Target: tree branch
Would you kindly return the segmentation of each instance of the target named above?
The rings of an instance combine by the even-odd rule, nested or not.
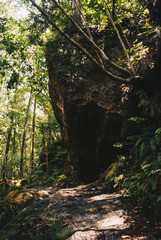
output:
[[[78,49],[85,55],[95,64],[108,76],[112,79],[116,81],[119,81],[123,83],[127,83],[128,82],[126,78],[123,78],[115,75],[110,72],[106,69],[102,67],[94,57],[84,48],[77,42],[66,33],[58,26],[57,26],[44,10],[38,5],[36,3],[34,0],[30,0],[30,1],[34,7],[36,7],[38,11],[42,13],[42,14],[53,27],[73,45]],[[119,69],[121,68],[123,72],[129,73],[128,71],[123,69],[120,66]],[[107,57],[104,52],[100,49],[103,55],[105,55],[105,58],[107,58]],[[118,69],[116,64],[114,62],[113,65],[114,66]],[[112,63],[111,62],[108,58],[108,63]]]
[[[75,4],[76,4],[78,9],[80,13],[80,15],[82,18],[85,24],[85,25],[87,32],[88,35],[91,40],[93,41],[93,37],[91,33],[90,29],[82,12],[79,5],[78,6],[78,2],[75,0],[74,0]],[[99,60],[102,67],[104,68],[104,65],[100,55],[99,54],[97,50],[95,50],[97,56]]]
[[[61,6],[56,0],[52,0],[56,5],[62,12],[72,23],[76,28],[80,34],[82,34],[83,37],[98,51],[104,62],[108,62],[111,66],[118,70],[127,74],[129,74],[129,72],[127,70],[116,64],[111,61],[100,47],[86,34],[76,22],[73,18],[71,18],[65,10]]]
[[[130,58],[124,43],[119,32],[119,31],[116,26],[115,22],[113,21],[111,13],[109,8],[105,0],[103,0],[105,7],[106,12],[111,22],[111,23],[113,26],[115,30],[121,45],[124,51],[126,56],[127,56],[127,60],[130,68],[132,72],[134,75],[135,77],[135,71],[130,61]]]

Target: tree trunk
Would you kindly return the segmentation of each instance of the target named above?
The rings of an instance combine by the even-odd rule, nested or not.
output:
[[[16,148],[16,130],[14,127],[13,140],[13,147],[12,154],[13,152],[12,157],[12,167],[11,172],[12,170],[11,174],[12,180],[14,176],[14,164],[15,160]]]
[[[112,17],[114,21],[115,13],[115,8],[116,0],[113,0],[112,5]]]
[[[29,99],[29,100],[26,112],[26,116],[24,126],[22,141],[21,150],[20,166],[20,178],[23,178],[23,166],[24,154],[25,140],[26,136],[27,124],[29,115],[29,111],[31,102],[31,93]]]
[[[46,169],[48,175],[49,173],[48,165],[49,153],[49,130],[47,133],[47,140],[46,153]]]
[[[32,121],[31,136],[31,146],[30,161],[30,179],[33,171],[34,152],[34,140],[35,126],[36,111],[36,98],[35,96],[34,104],[33,117]]]
[[[5,151],[4,159],[1,175],[1,177],[4,181],[6,178],[6,169],[8,157],[8,154],[10,146],[10,142],[12,133],[13,123],[13,115],[11,118],[11,123],[8,131],[7,140]]]
[[[73,0],[73,14],[75,21],[79,27],[80,25],[81,27],[81,17],[79,9],[80,5],[80,0]]]

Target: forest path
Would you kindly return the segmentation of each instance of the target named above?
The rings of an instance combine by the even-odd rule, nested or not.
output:
[[[57,191],[49,187],[28,189],[30,193],[36,193],[39,195],[39,199],[32,203],[32,204],[25,208],[9,222],[5,226],[0,232],[0,240],[66,240],[64,239],[73,240],[99,240],[107,239],[111,240],[126,239],[161,239],[158,234],[158,230],[152,229],[148,223],[145,223],[141,217],[133,213],[134,212],[131,206],[125,202],[125,201],[119,194],[115,193],[111,194],[103,193],[102,188],[95,183],[81,186],[63,189]]]

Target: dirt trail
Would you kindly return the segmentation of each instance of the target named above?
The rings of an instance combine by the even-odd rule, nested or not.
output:
[[[37,200],[17,214],[0,232],[0,240],[66,240],[102,240],[107,239],[111,240],[126,239],[161,239],[161,233],[159,236],[159,231],[150,227],[141,217],[133,214],[128,204],[125,204],[124,200],[118,193],[111,194],[103,193],[101,187],[97,186],[97,184],[90,184],[88,185],[83,185],[73,188],[68,188],[57,191],[51,188],[36,188],[28,190],[31,192],[36,192],[39,196],[39,200]]]

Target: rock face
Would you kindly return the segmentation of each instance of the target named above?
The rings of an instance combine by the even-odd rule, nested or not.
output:
[[[49,77],[49,89],[53,107],[57,119],[60,125],[66,146],[69,154],[66,169],[69,173],[73,170],[78,170],[80,174],[80,178],[86,182],[89,182],[95,180],[100,172],[110,165],[116,155],[116,150],[112,145],[117,142],[121,132],[124,112],[121,106],[120,93],[120,86],[110,80],[101,72],[93,66],[86,60],[83,64],[83,56],[77,54],[74,58],[73,62],[71,62],[72,57],[73,57],[71,52],[63,47],[55,43],[51,43],[47,45],[46,55]]]
[[[61,128],[62,134],[68,153],[66,168],[66,173],[70,174],[73,170],[79,172],[81,181],[90,182],[98,178],[99,174],[107,168],[116,158],[117,150],[113,145],[119,141],[121,136],[126,136],[130,134],[137,134],[142,127],[134,123],[129,123],[128,118],[133,116],[137,116],[145,111],[150,113],[153,118],[154,114],[153,109],[158,109],[158,103],[160,106],[160,97],[156,99],[161,88],[160,79],[160,63],[161,57],[158,50],[161,46],[156,47],[155,57],[152,61],[154,62],[154,67],[147,70],[148,74],[146,73],[144,78],[137,80],[133,85],[132,91],[127,85],[120,88],[120,84],[113,82],[98,69],[94,66],[82,55],[77,52],[73,47],[59,39],[52,42],[48,43],[46,50],[46,55],[49,78],[49,91],[54,111]],[[139,90],[143,91],[147,94],[148,102],[146,109],[138,109],[138,103],[139,99],[134,92]]]

